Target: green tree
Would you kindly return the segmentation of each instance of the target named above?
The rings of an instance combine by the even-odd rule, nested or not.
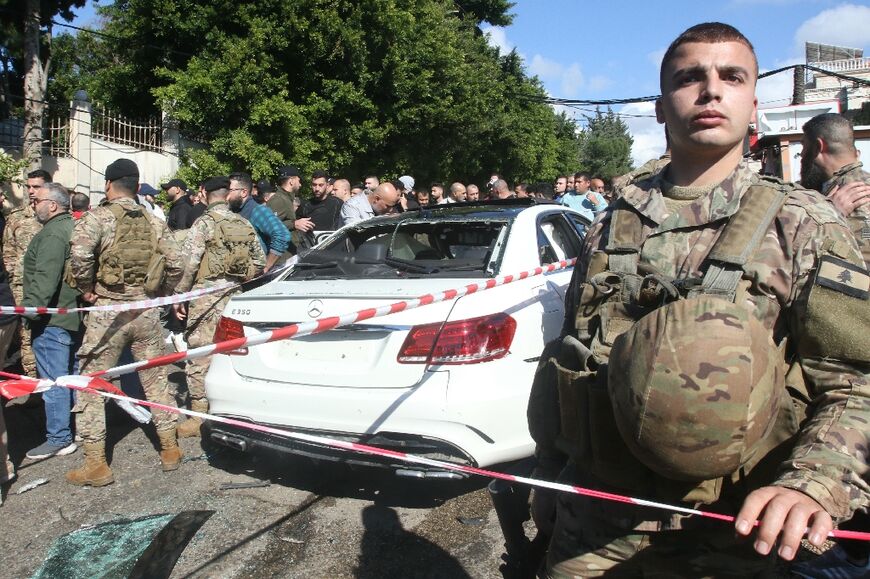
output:
[[[228,0],[120,0],[101,11],[106,23],[88,60],[79,57],[68,78],[58,73],[68,92],[77,80],[96,99],[132,117],[168,110],[180,121],[182,132],[207,139],[209,150],[196,152],[196,165],[249,169],[255,177],[270,176],[281,163],[292,162],[306,172],[322,167],[346,175],[411,173],[421,182],[437,179],[480,179],[496,169],[513,178],[527,179],[555,172],[565,154],[563,136],[576,137],[542,100],[545,94],[539,82],[526,76],[517,54],[500,55],[479,32],[480,23],[509,24],[511,3],[504,0],[453,1],[449,0],[267,0],[244,4]]]
[[[631,150],[633,140],[625,123],[618,115],[609,108],[605,114],[598,108],[594,116],[587,116],[587,125],[581,133],[580,167],[591,174],[607,180],[626,173],[632,169]]]

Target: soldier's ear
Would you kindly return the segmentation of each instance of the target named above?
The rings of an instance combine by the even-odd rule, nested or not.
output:
[[[656,119],[659,124],[665,124],[665,120],[662,103],[661,98],[660,98],[655,101],[655,107]]]

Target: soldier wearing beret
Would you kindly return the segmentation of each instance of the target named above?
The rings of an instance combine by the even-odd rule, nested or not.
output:
[[[139,177],[138,167],[132,160],[120,159],[110,164],[105,171],[106,202],[83,215],[75,224],[71,241],[70,260],[71,278],[86,302],[97,305],[141,300],[172,292],[181,274],[182,262],[178,247],[167,225],[136,203]],[[164,344],[158,308],[144,310],[89,312],[85,321],[86,331],[78,353],[81,374],[105,369],[116,365],[124,348],[130,346],[135,360],[151,359],[164,354]],[[115,479],[105,457],[106,423],[103,396],[81,392],[74,409],[77,414],[77,431],[82,436],[85,459],[82,468],[67,472],[66,479],[70,484],[100,486],[111,484]],[[183,454],[177,444],[175,414],[154,409],[153,420],[160,442],[160,460],[164,471],[177,470]],[[140,377],[147,400],[175,407],[168,383],[166,366],[141,370]]]
[[[253,226],[243,217],[231,211],[227,203],[230,181],[228,177],[213,177],[204,182],[209,207],[193,224],[182,248],[184,263],[182,276],[176,288],[179,293],[229,282],[247,281],[263,272],[266,257]],[[185,305],[180,303],[174,306],[177,317],[187,320],[185,339],[189,347],[194,348],[212,343],[220,317],[231,296],[239,291],[235,289],[206,295]],[[211,357],[190,359],[185,367],[192,411],[208,412],[209,407],[205,392],[204,379],[209,367]],[[200,418],[188,418],[178,428],[179,437],[199,436],[201,422]]]

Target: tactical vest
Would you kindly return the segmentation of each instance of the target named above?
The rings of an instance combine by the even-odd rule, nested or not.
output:
[[[212,212],[205,214],[214,221],[213,235],[206,243],[206,248],[196,278],[196,282],[227,277],[231,277],[246,280],[253,276],[256,272],[251,251],[252,244],[259,243],[255,231],[247,222],[222,216],[216,213]]]
[[[586,280],[581,285],[575,321],[576,335],[565,337],[555,352],[551,347],[548,358],[538,372],[555,378],[559,414],[551,413],[559,428],[532,425],[533,407],[543,396],[533,390],[530,400],[530,429],[537,442],[549,432],[555,439],[548,442],[573,459],[577,466],[615,488],[676,501],[710,504],[718,499],[724,483],[740,483],[763,461],[774,469],[786,458],[805,406],[801,396],[789,397],[781,386],[774,399],[770,423],[763,425],[759,441],[735,471],[709,479],[698,476],[669,477],[647,466],[650,462],[626,434],[635,427],[613,417],[619,403],[625,402],[625,386],[608,380],[610,354],[615,342],[631,330],[639,320],[650,321],[657,311],[683,300],[696,300],[715,315],[717,302],[733,309],[735,300],[749,285],[741,280],[744,270],[785,201],[787,193],[785,189],[771,184],[751,186],[742,199],[737,213],[730,218],[703,263],[706,268],[703,278],[673,279],[653,271],[639,260],[643,238],[642,216],[623,200],[613,210],[606,249],[589,263]],[[786,372],[785,343],[774,345],[766,331],[776,365],[775,372],[780,379]],[[806,391],[800,379],[797,383],[797,391]],[[678,386],[672,395],[681,396]],[[643,404],[643,400],[628,401]]]
[[[155,260],[155,256],[159,256],[157,234],[141,208],[129,209],[118,203],[110,203],[106,206],[115,218],[114,238],[111,246],[98,256],[97,281],[111,290],[123,291],[123,286],[144,287]]]

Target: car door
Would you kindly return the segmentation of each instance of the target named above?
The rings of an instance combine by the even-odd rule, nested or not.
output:
[[[555,211],[541,214],[537,219],[536,228],[539,260],[542,265],[578,257],[582,246],[582,239],[576,228],[567,219],[566,211]],[[559,335],[563,323],[565,294],[574,268],[566,268],[543,275],[543,284],[537,288],[543,308],[543,326],[545,343]]]

